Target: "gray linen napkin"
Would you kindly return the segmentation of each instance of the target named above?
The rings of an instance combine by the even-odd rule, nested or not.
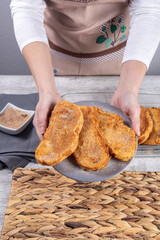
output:
[[[35,157],[35,151],[40,141],[33,126],[32,121],[26,128],[24,131],[17,135],[11,135],[4,133],[0,130],[0,169],[4,168],[4,166],[7,166],[12,172],[15,168],[20,167],[24,167],[30,162],[36,162]],[[0,111],[4,108],[7,103],[9,102],[17,106],[18,107],[28,110],[35,110],[38,100],[38,95],[36,92],[35,94],[19,95],[0,94]]]

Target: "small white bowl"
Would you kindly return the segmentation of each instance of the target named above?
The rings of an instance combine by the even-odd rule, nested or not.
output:
[[[15,135],[19,134],[21,132],[28,126],[32,119],[34,115],[35,111],[26,110],[18,107],[10,103],[7,103],[7,104],[2,110],[0,113],[1,116],[8,108],[11,108],[15,110],[19,110],[25,113],[26,114],[30,115],[30,117],[18,128],[17,129],[9,128],[0,124],[0,131],[2,131],[8,134]]]

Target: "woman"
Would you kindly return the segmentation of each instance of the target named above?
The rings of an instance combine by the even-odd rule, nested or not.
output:
[[[12,0],[10,6],[14,24],[15,35],[19,46],[29,66],[38,88],[39,94],[39,101],[37,105],[34,120],[34,125],[40,140],[47,126],[47,119],[50,112],[56,103],[61,100],[60,96],[56,89],[54,78],[54,74],[65,75],[120,75],[119,83],[110,103],[121,109],[132,121],[132,127],[138,136],[140,133],[140,108],[137,97],[140,86],[154,54],[158,46],[160,39],[160,1],[139,0],[46,0]]]

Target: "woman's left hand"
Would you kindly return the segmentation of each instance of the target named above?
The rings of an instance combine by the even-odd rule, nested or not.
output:
[[[137,96],[134,93],[130,92],[123,93],[120,91],[116,90],[116,91],[113,96],[111,102],[111,104],[122,110],[125,115],[131,120],[132,124],[132,128],[135,132],[138,137],[140,134],[140,106],[138,102]]]

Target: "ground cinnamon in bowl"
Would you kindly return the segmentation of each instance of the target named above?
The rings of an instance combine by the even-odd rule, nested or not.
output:
[[[26,122],[26,120],[31,116],[19,110],[14,110],[13,108],[9,108],[1,115],[0,116],[0,125],[2,125],[6,127],[14,129],[18,129],[21,125],[23,125],[24,122]]]

